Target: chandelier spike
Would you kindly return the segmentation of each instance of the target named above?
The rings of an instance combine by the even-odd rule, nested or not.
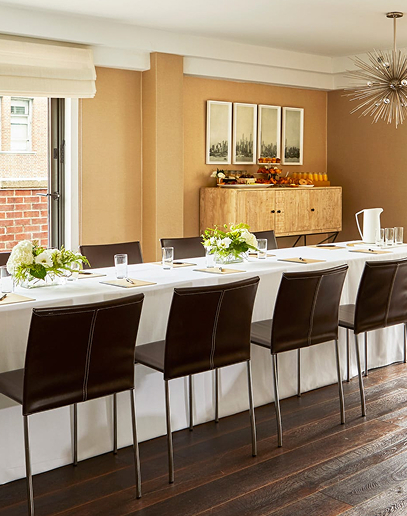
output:
[[[388,12],[385,17],[393,20],[393,49],[389,51],[380,51],[375,49],[367,54],[368,63],[359,57],[352,58],[357,69],[347,72],[346,76],[365,83],[348,89],[353,90],[348,95],[351,101],[361,101],[358,105],[351,110],[352,114],[362,109],[361,116],[371,115],[374,123],[381,119],[391,123],[394,119],[397,126],[403,123],[407,115],[407,56],[396,48],[396,20],[404,16],[402,12]]]

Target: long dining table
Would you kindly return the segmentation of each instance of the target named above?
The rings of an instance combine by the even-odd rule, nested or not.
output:
[[[106,275],[97,277],[82,275],[81,279],[61,285],[30,289],[16,287],[16,293],[32,298],[32,301],[0,305],[0,372],[23,367],[31,314],[33,307],[62,306],[102,301],[143,292],[145,296],[137,342],[141,344],[163,339],[174,288],[209,285],[231,282],[258,275],[260,282],[253,313],[253,321],[271,318],[282,273],[328,268],[347,263],[349,268],[342,295],[341,303],[355,303],[358,285],[366,260],[388,260],[407,257],[407,245],[392,247],[387,254],[371,254],[368,246],[337,243],[335,248],[310,246],[273,250],[265,260],[250,256],[247,261],[228,266],[240,271],[232,274],[214,274],[195,270],[205,267],[205,258],[182,260],[196,265],[163,270],[159,263],[147,263],[129,266],[128,277],[154,283],[145,287],[123,288],[103,283],[116,277],[114,267],[94,271]],[[69,407],[36,414],[30,418],[30,441],[34,474],[72,463],[72,412]],[[138,436],[141,442],[166,433],[164,387],[161,374],[138,364],[136,368],[136,404]],[[112,450],[113,436],[112,399],[108,397],[80,404],[78,408],[78,448],[79,460]],[[25,476],[23,429],[21,406],[0,395],[0,484]],[[302,392],[335,383],[337,378],[333,343],[325,343],[301,351],[302,372],[301,385]],[[220,418],[249,409],[245,368],[241,363],[220,370]],[[403,359],[403,327],[399,325],[374,332],[369,337],[369,368],[379,367]],[[255,407],[273,402],[271,359],[269,351],[252,345],[253,384]],[[210,372],[194,375],[194,423],[199,424],[214,419],[214,375]],[[172,431],[188,427],[188,379],[177,379],[170,383]],[[279,360],[279,388],[281,399],[296,394],[296,352],[283,353]],[[132,441],[129,396],[124,393],[118,395],[118,447],[130,445]],[[345,330],[340,330],[339,334],[342,375],[345,380]],[[304,259],[319,260],[314,263],[294,263],[283,260],[300,257]],[[357,374],[353,345],[351,351],[351,377]],[[296,305],[290,307],[293,325],[296,320]],[[51,336],[58,347],[58,335]]]

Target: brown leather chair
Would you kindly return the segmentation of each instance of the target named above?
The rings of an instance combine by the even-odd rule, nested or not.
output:
[[[399,324],[404,324],[404,363],[406,363],[407,283],[407,258],[397,260],[387,261],[370,261],[366,262],[359,286],[355,304],[341,305],[339,312],[339,326],[347,329],[347,376],[348,382],[350,373],[349,330],[354,332],[357,363],[363,416],[366,414],[365,400],[361,368],[358,334],[365,333],[365,376],[368,376],[368,365],[367,332]]]
[[[91,268],[98,268],[114,266],[114,254],[128,254],[128,264],[138,264],[143,262],[141,247],[139,240],[134,242],[118,243],[112,244],[90,245],[83,245],[79,247],[81,254],[87,257],[90,263]],[[89,265],[84,264],[84,268],[89,268]]]
[[[174,480],[174,465],[170,415],[169,379],[170,380],[243,362],[247,363],[250,414],[252,437],[252,453],[255,457],[257,453],[254,410],[252,395],[250,351],[250,327],[254,302],[259,280],[258,276],[242,281],[220,285],[191,288],[178,288],[174,289],[165,340],[137,346],[135,354],[135,362],[149,367],[163,373],[165,384],[167,435],[168,446],[169,478],[171,484]],[[192,382],[189,382],[189,396],[190,428],[192,424]]]
[[[0,266],[5,265],[6,265],[9,257],[11,253],[9,252],[0,252]]]
[[[335,344],[341,419],[341,424],[345,423],[345,415],[338,346],[338,313],[341,294],[348,266],[345,265],[324,270],[287,273],[283,273],[275,305],[273,319],[252,323],[251,343],[267,348],[271,351],[273,364],[274,387],[278,440],[278,446],[282,447],[282,428],[278,387],[277,355],[282,352],[295,350],[334,340]]]
[[[186,238],[164,238],[160,239],[161,247],[174,247],[174,259],[177,260],[189,258],[201,257],[205,256],[205,249],[202,243],[202,237],[188,237]]]
[[[267,239],[267,250],[271,250],[278,249],[278,247],[276,239],[274,230],[266,230],[268,231],[263,231],[253,232],[257,239]]]
[[[22,405],[29,512],[30,516],[34,514],[33,492],[29,445],[28,417],[37,413],[74,404],[74,438],[73,461],[77,465],[77,403],[114,394],[114,452],[117,450],[116,392],[130,391],[132,415],[137,498],[141,496],[141,483],[134,403],[134,350],[144,295],[138,294],[100,303],[50,308],[33,309],[24,368],[0,374],[0,393]]]

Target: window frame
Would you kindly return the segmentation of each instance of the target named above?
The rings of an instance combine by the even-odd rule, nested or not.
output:
[[[10,152],[15,154],[21,153],[32,152],[32,120],[33,102],[33,98],[25,97],[11,97],[10,100]],[[27,139],[13,139],[12,136],[13,117],[27,117],[27,124],[13,124],[16,125],[27,125]],[[21,101],[28,102],[28,115],[15,114],[11,113],[12,109],[13,101]],[[13,142],[20,141],[18,142],[26,141],[27,145],[25,149],[13,149],[12,146]]]

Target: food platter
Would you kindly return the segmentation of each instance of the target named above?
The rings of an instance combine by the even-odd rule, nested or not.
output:
[[[217,184],[218,187],[227,188],[242,188],[246,189],[253,188],[267,188],[272,186],[276,186],[273,184],[264,184],[257,183],[253,184]]]

